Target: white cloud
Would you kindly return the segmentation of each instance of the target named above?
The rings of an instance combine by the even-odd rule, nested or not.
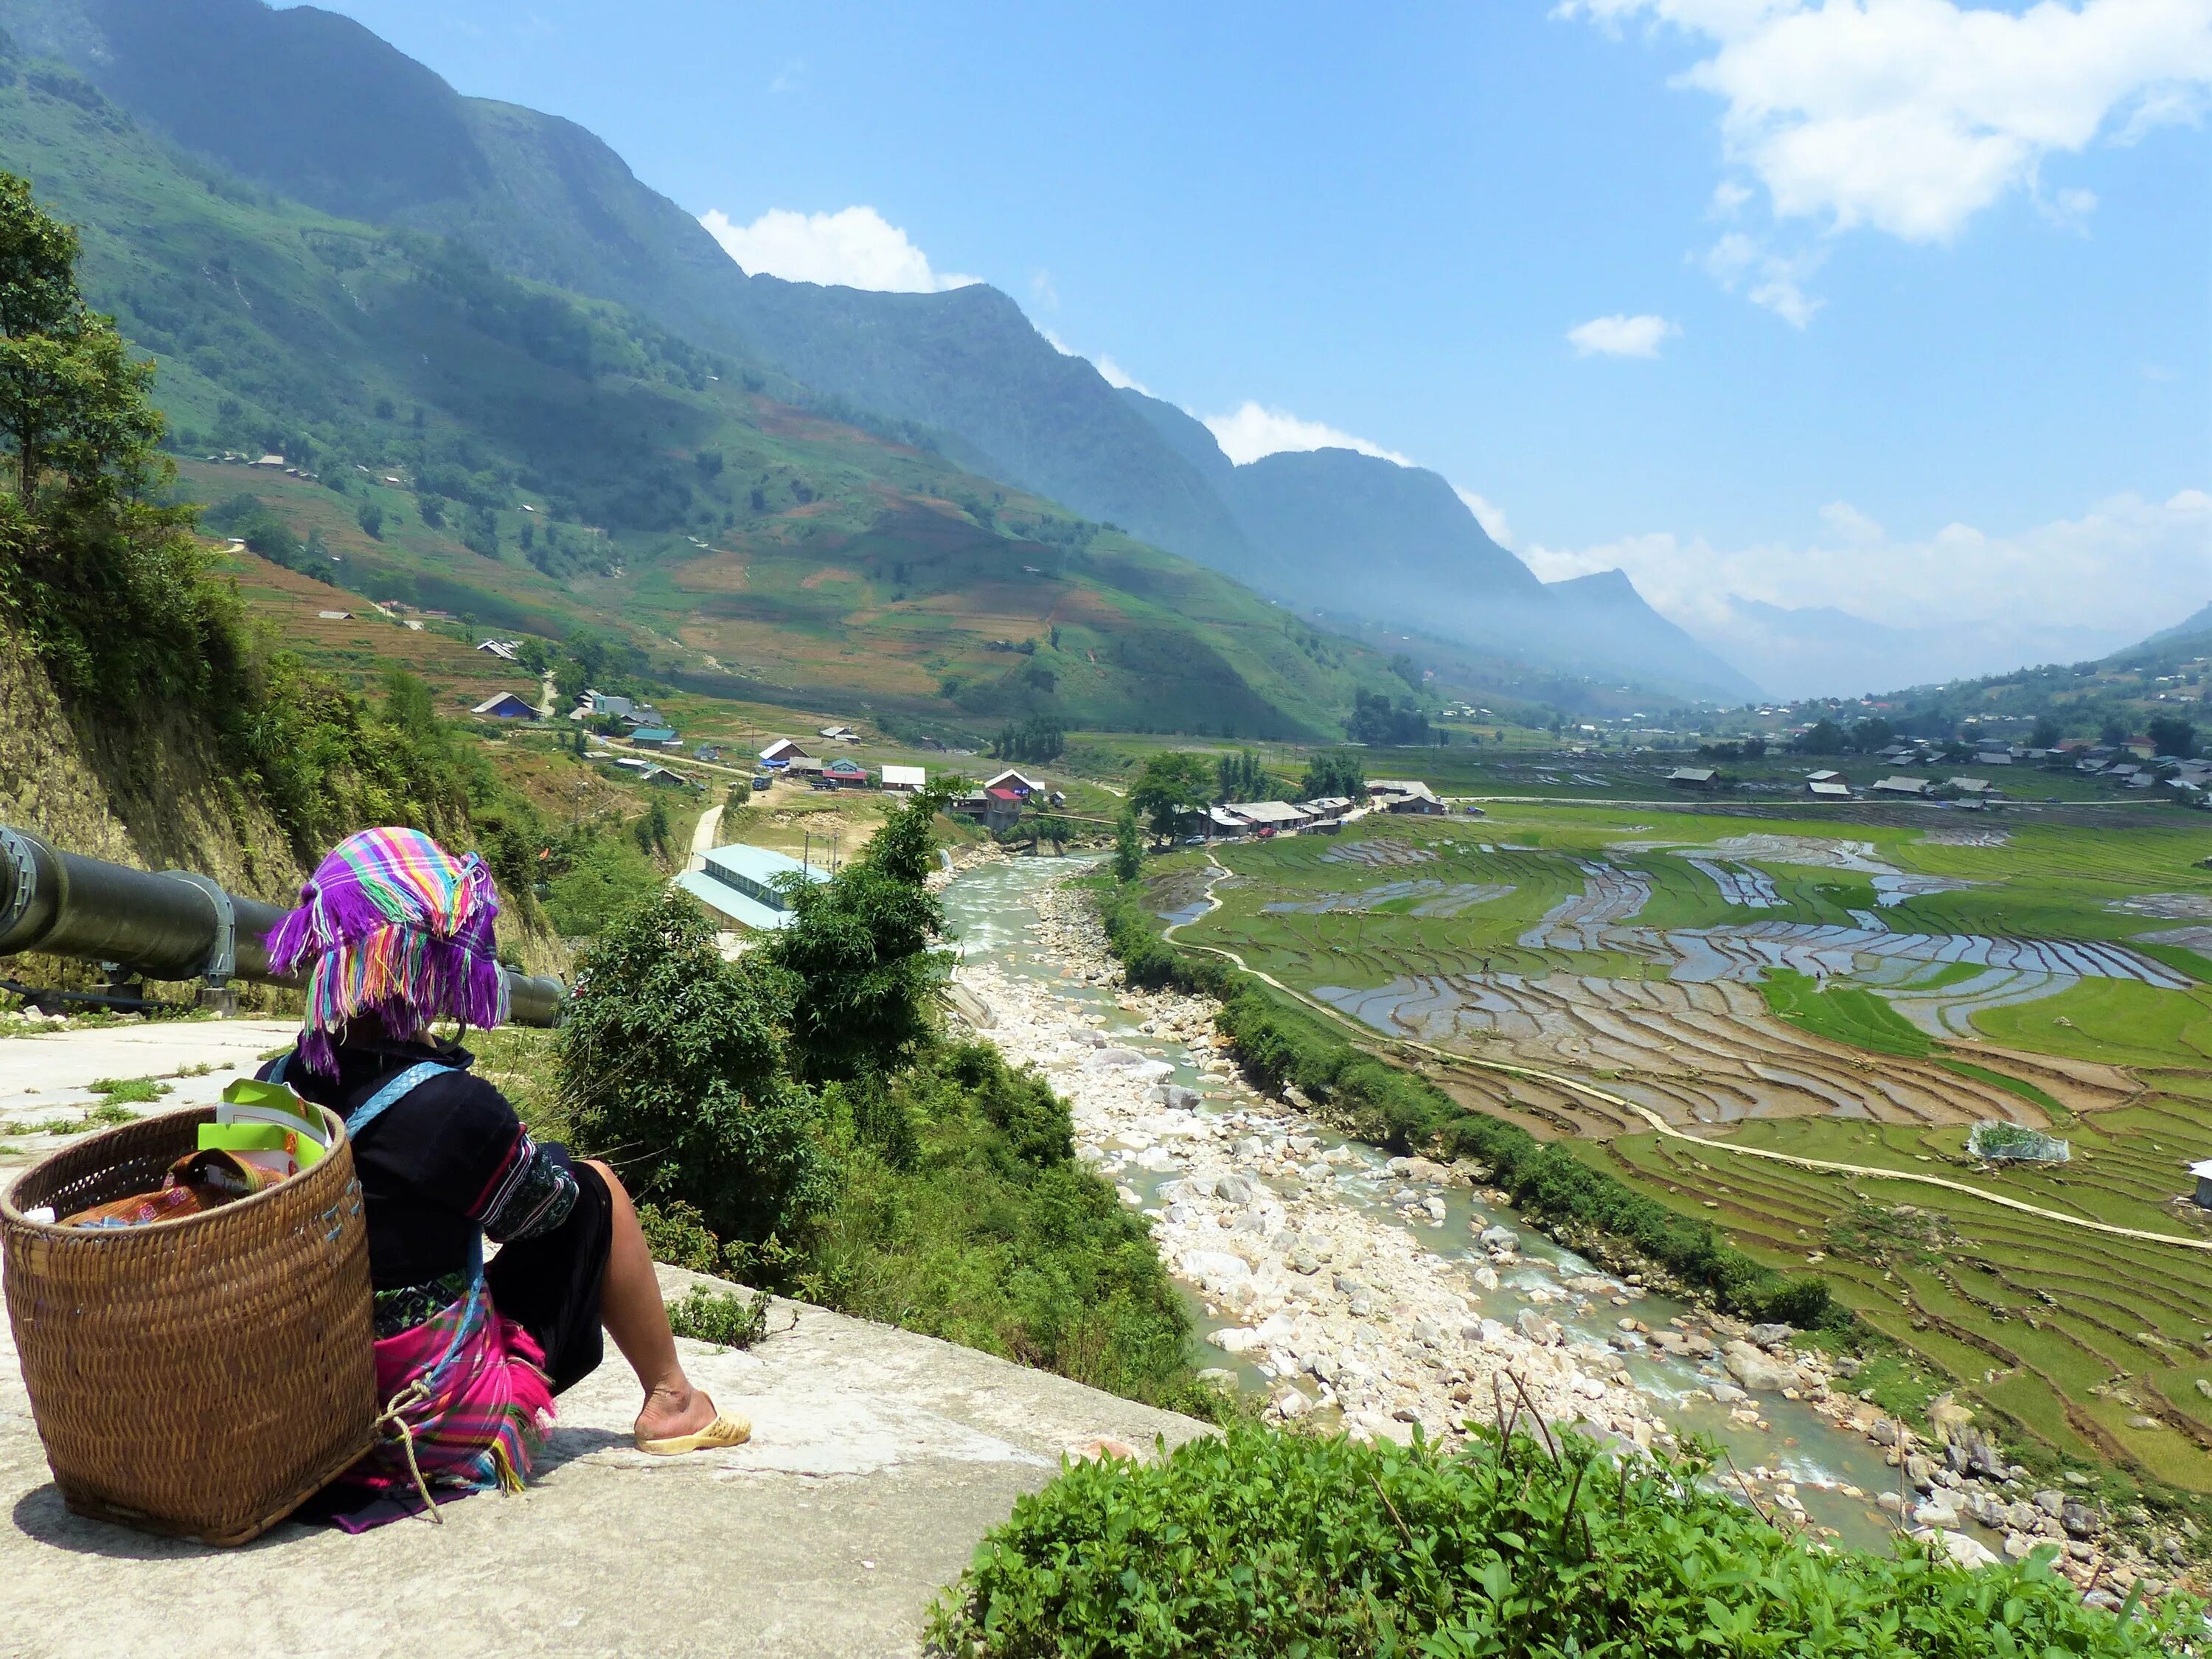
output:
[[[1505,513],[1492,501],[1475,492],[1455,486],[1455,492],[1476,519],[1490,538],[1503,547],[1512,548],[1512,533]]]
[[[1109,385],[1119,389],[1133,389],[1148,397],[1154,395],[1148,387],[1131,375],[1109,356],[1101,353],[1088,358],[1094,368]],[[1066,343],[1053,331],[1039,326],[1038,332],[1062,356],[1083,357],[1086,355]]]
[[[2116,142],[2129,142],[2155,125],[2196,118],[2212,85],[2212,0],[2042,0],[2021,9],[1968,6],[1934,0],[1560,0],[1554,15],[1614,24],[1640,16],[1704,38],[1715,50],[1680,79],[1724,100],[1722,130],[1728,156],[1764,184],[1778,216],[1812,218],[1839,230],[1864,224],[1911,241],[1944,240],[2012,190],[2034,187],[2047,157],[2081,152],[2111,128]]]
[[[1097,370],[1109,385],[1120,389],[1133,389],[1146,396],[1152,396],[1150,389],[1124,369],[1109,355],[1100,353],[1092,361]]]
[[[1829,606],[1887,627],[1911,629],[1944,624],[2011,635],[2074,629],[2121,643],[2177,622],[2212,598],[2212,495],[2190,489],[2156,503],[2128,493],[2107,499],[2081,515],[2002,536],[1955,523],[1921,538],[1898,538],[1848,502],[1822,507],[1823,530],[1809,545],[1771,544],[1723,550],[1702,538],[1656,532],[1584,549],[1527,548],[1522,556],[1547,581],[1616,568],[1625,569],[1651,604],[1725,652],[1739,618],[1731,594],[1786,608]]]
[[[1825,302],[1807,295],[1802,283],[1822,263],[1826,255],[1819,250],[1788,255],[1775,252],[1762,239],[1734,230],[1723,235],[1705,254],[1702,262],[1708,273],[1730,293],[1744,287],[1753,302],[1776,313],[1802,330]]]
[[[718,209],[708,211],[700,222],[747,272],[765,273],[792,281],[898,292],[935,292],[975,284],[981,278],[933,270],[923,252],[872,207],[855,205],[834,213],[805,214],[785,209],[770,210],[747,225],[737,225]]]
[[[1579,356],[1600,355],[1656,358],[1662,340],[1680,331],[1678,325],[1660,316],[1650,314],[1628,315],[1616,313],[1591,319],[1568,331],[1566,337]]]
[[[1249,399],[1232,413],[1200,418],[1233,464],[1243,465],[1279,452],[1344,448],[1409,467],[1416,465],[1403,455],[1318,422],[1304,420],[1283,410],[1267,408]]]

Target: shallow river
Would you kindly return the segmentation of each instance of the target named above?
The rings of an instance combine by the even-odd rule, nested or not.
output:
[[[1893,1524],[1872,1503],[1874,1493],[1897,1486],[1898,1476],[1873,1443],[1826,1422],[1806,1404],[1769,1396],[1762,1407],[1769,1429],[1737,1423],[1703,1390],[1727,1376],[1717,1365],[1643,1353],[1626,1356],[1627,1370],[1677,1433],[1698,1435],[1724,1447],[1738,1468],[1791,1481],[1808,1517],[1857,1545],[1879,1545]],[[1114,1041],[1175,1065],[1172,1081],[1203,1090],[1206,1085],[1181,1042],[1140,1033],[1136,1018],[1117,1007],[1111,990],[1074,981],[1042,949],[1032,900],[1037,891],[1078,866],[1078,860],[1039,859],[987,865],[957,877],[944,894],[951,933],[966,960],[988,964],[1062,1007],[1069,1024],[1103,1024]],[[1486,1205],[1465,1186],[1443,1190],[1448,1214],[1443,1227],[1411,1222],[1391,1203],[1392,1193],[1404,1185],[1384,1171],[1387,1153],[1310,1126],[1327,1150],[1348,1144],[1358,1156],[1334,1174],[1338,1200],[1407,1231],[1426,1252],[1466,1265],[1466,1292],[1486,1316],[1509,1324],[1532,1303],[1528,1290],[1555,1287],[1562,1277],[1601,1271],[1553,1243],[1512,1211]],[[1526,1267],[1505,1270],[1496,1291],[1486,1291],[1474,1280],[1474,1268],[1487,1261],[1474,1235],[1495,1221],[1522,1233],[1523,1255],[1555,1263],[1556,1272]],[[1613,1335],[1620,1310],[1601,1301],[1580,1318],[1569,1303],[1553,1299],[1540,1311],[1566,1328],[1570,1339],[1603,1342]],[[1150,1173],[1131,1167],[1116,1173],[1150,1212],[1158,1211],[1157,1191],[1175,1172]],[[1656,1329],[1690,1309],[1649,1294],[1633,1305],[1634,1316]],[[1182,1286],[1201,1335],[1233,1322],[1209,1315],[1196,1291]],[[1200,1364],[1236,1364],[1208,1346]],[[1213,1098],[1200,1109],[1209,1113],[1233,1109],[1230,1103]],[[1255,1389],[1265,1381],[1248,1365],[1236,1366]],[[1856,1486],[1869,1494],[1863,1500],[1845,1496],[1844,1486]]]

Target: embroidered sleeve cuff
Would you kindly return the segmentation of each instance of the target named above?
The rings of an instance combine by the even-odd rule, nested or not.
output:
[[[482,1222],[485,1235],[502,1243],[539,1236],[557,1228],[569,1215],[580,1191],[574,1175],[549,1150],[526,1139],[515,1177],[507,1182]]]

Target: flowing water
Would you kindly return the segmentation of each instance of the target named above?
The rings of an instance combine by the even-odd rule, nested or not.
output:
[[[1764,1429],[1739,1423],[1701,1389],[1727,1377],[1717,1364],[1644,1353],[1626,1356],[1626,1369],[1679,1434],[1697,1434],[1724,1448],[1735,1466],[1767,1490],[1787,1480],[1813,1522],[1835,1528],[1848,1543],[1878,1546],[1893,1524],[1873,1503],[1874,1493],[1897,1486],[1899,1477],[1873,1443],[1824,1420],[1806,1404],[1763,1395]],[[1035,859],[987,865],[957,877],[944,894],[951,933],[966,960],[988,963],[1054,1005],[1067,1024],[1101,1024],[1115,1041],[1173,1064],[1172,1082],[1201,1089],[1208,1085],[1182,1043],[1143,1034],[1109,989],[1081,983],[1042,948],[1033,899],[1040,890],[1080,865],[1077,860]],[[1339,1200],[1406,1229],[1431,1253],[1467,1264],[1466,1291],[1481,1314],[1508,1324],[1565,1278],[1601,1271],[1548,1240],[1510,1209],[1486,1205],[1468,1187],[1443,1189],[1447,1217],[1441,1228],[1410,1218],[1393,1200],[1404,1184],[1387,1175],[1387,1153],[1309,1125],[1328,1151],[1348,1146],[1355,1156],[1334,1174]],[[1487,1261],[1474,1234],[1495,1222],[1521,1233],[1523,1255],[1551,1263],[1551,1270],[1526,1265],[1503,1272],[1496,1291],[1485,1291],[1473,1280],[1473,1269]],[[1569,1299],[1543,1301],[1541,1313],[1565,1326],[1570,1340],[1607,1341],[1622,1310],[1595,1299],[1589,1315],[1577,1316]],[[1148,1173],[1131,1166],[1117,1173],[1148,1210],[1158,1207],[1158,1189],[1177,1172]],[[1655,1294],[1633,1304],[1634,1316],[1656,1330],[1689,1308]],[[1182,1286],[1200,1334],[1234,1322],[1209,1315],[1194,1289]],[[1255,1388],[1265,1381],[1247,1364],[1238,1373]],[[1216,1098],[1200,1109],[1212,1113],[1237,1109]],[[1208,1347],[1206,1364],[1229,1364]],[[1846,1485],[1863,1490],[1864,1499],[1846,1496]],[[1996,1544],[1969,1522],[1966,1529]]]

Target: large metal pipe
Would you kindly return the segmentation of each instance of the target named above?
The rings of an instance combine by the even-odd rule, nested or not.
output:
[[[171,981],[200,978],[217,988],[235,979],[296,985],[298,977],[272,974],[263,939],[285,913],[280,906],[230,893],[206,876],[181,872],[150,872],[61,851],[35,834],[0,825],[0,957],[33,951],[116,965],[130,975]],[[512,1020],[525,1025],[556,1024],[566,989],[557,979],[502,970],[507,975]]]

